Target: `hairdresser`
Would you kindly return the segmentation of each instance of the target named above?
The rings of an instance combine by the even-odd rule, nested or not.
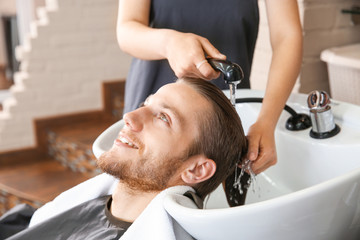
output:
[[[211,81],[223,90],[228,88],[224,81],[214,69],[205,61],[206,57],[221,59],[227,59],[240,65],[243,69],[245,77],[239,87],[244,88],[250,88],[249,78],[255,45],[258,33],[259,19],[258,0],[136,0],[119,0],[119,6],[117,28],[118,41],[121,49],[134,57],[126,83],[124,112],[132,111],[151,94],[155,92],[162,86],[177,78],[185,77],[198,77]],[[274,131],[280,115],[298,76],[302,57],[302,32],[296,0],[264,0],[266,6],[272,52],[272,57],[264,99],[257,121],[250,127],[247,137],[249,141],[249,145],[247,158],[253,161],[252,168],[254,172],[258,174],[277,162],[275,144]]]

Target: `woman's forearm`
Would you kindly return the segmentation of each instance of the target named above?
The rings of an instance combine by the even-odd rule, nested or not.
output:
[[[150,4],[151,0],[119,0],[118,16],[117,21],[117,38],[120,48],[125,52],[135,57],[148,60],[156,60],[165,58],[165,49],[167,40],[172,31],[167,29],[156,29],[149,27]]]
[[[263,103],[261,112],[258,119],[265,117],[268,123],[275,128],[276,124],[286,102],[293,88],[300,70],[302,57],[301,38],[290,40],[286,40],[273,52],[272,61],[269,72],[267,85]]]
[[[139,22],[129,21],[130,22],[121,23],[117,28],[117,37],[119,45],[121,50],[135,57],[146,60],[158,60],[166,58],[166,49],[167,41],[173,30],[165,29],[155,29],[145,26]]]
[[[270,31],[271,33],[271,43],[273,51],[265,95],[261,111],[258,119],[260,120],[266,118],[266,121],[269,127],[275,128],[276,124],[286,102],[293,88],[300,70],[302,59],[302,31],[300,21],[298,15],[297,0],[284,0],[276,5],[270,1],[267,4]],[[282,26],[278,24],[282,22]],[[280,13],[283,13],[282,18]]]

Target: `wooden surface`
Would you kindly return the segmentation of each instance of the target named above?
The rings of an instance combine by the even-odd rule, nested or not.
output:
[[[61,163],[52,159],[47,158],[43,159],[37,159],[37,161],[31,161],[1,166],[0,171],[0,215],[1,215],[18,204],[25,203],[37,208],[50,201],[64,191],[88,179],[86,175],[72,171],[68,168],[61,165]]]
[[[51,159],[43,159],[36,162],[25,163],[3,166],[0,170],[0,182],[2,189],[4,189],[8,192],[16,192],[19,196],[42,202],[46,202],[50,201],[60,193],[70,188],[87,179],[84,175],[69,171],[69,169],[63,166],[58,162]]]

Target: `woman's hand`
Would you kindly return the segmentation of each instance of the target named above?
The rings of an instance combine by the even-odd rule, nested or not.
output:
[[[185,77],[194,77],[209,80],[213,79],[218,78],[220,73],[214,70],[206,60],[205,57],[210,57],[225,60],[226,56],[220,53],[206,38],[190,33],[185,33],[174,31],[168,32],[168,41],[165,52],[170,65],[175,74],[178,78]]]
[[[249,143],[248,149],[247,158],[252,161],[251,167],[255,174],[258,174],[264,171],[271,166],[276,164],[277,160],[276,148],[275,143],[274,133],[274,129],[270,128],[266,125],[259,123],[261,122],[257,122],[251,126],[248,132],[247,138]]]

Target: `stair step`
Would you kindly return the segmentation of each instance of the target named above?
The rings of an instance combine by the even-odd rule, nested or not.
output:
[[[92,145],[96,138],[107,128],[114,123],[114,120],[104,120],[102,121],[91,121],[72,124],[71,126],[63,125],[52,129],[48,131],[48,154],[63,165],[68,167],[75,172],[81,172],[90,177],[99,174],[101,171],[96,166],[96,159],[92,152]]]
[[[52,199],[62,192],[88,179],[88,178],[85,174],[73,172],[69,168],[62,166],[59,162],[47,157],[36,161],[27,161],[24,159],[23,163],[8,164],[0,167],[0,214],[2,214],[19,203],[27,203],[35,207],[39,207]]]

